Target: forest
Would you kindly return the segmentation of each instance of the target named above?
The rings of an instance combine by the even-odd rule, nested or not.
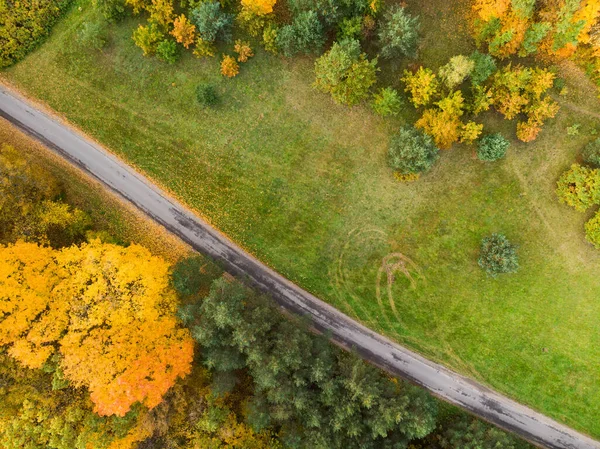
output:
[[[0,80],[36,99],[143,173],[249,252],[292,281],[377,332],[590,436],[600,437],[597,326],[600,255],[600,2],[596,0],[437,0],[396,2],[379,0],[52,0],[0,1]],[[34,143],[12,143],[7,137],[2,145],[0,219],[2,394],[6,395],[1,428],[9,447],[272,447],[509,448],[527,445],[336,349],[306,328],[308,323],[273,313],[271,301],[225,274],[216,264],[186,250],[170,254],[152,237],[114,216],[115,212],[73,199],[62,171],[50,172],[26,155]]]

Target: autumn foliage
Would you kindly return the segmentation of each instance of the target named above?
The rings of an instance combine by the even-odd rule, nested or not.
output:
[[[226,77],[231,78],[236,76],[239,72],[239,65],[234,57],[228,55],[224,55],[221,64],[221,74]]]
[[[169,33],[174,36],[177,42],[182,44],[186,49],[195,42],[197,37],[196,26],[190,22],[188,18],[183,14],[175,19],[173,25],[173,30]]]
[[[251,11],[257,14],[264,15],[269,14],[273,12],[273,8],[276,3],[276,0],[241,0],[242,7]]]
[[[55,352],[61,356],[60,366],[66,378],[76,386],[88,387],[97,414],[123,416],[136,401],[151,408],[157,405],[176,379],[189,373],[193,355],[193,345],[188,332],[180,328],[173,315],[176,305],[176,295],[169,286],[169,265],[137,244],[125,247],[94,241],[88,244],[56,250],[30,243],[20,242],[0,249],[0,345],[8,347],[10,355],[27,367],[40,368]]]

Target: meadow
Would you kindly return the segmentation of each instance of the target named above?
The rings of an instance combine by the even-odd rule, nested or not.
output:
[[[227,235],[282,274],[378,332],[586,433],[600,438],[600,384],[600,300],[600,253],[584,240],[583,224],[591,214],[581,214],[559,203],[554,192],[557,178],[577,157],[584,145],[596,134],[598,102],[594,88],[579,71],[566,63],[558,68],[570,92],[556,98],[562,108],[556,119],[549,120],[537,141],[525,145],[514,139],[515,125],[490,112],[484,118],[487,130],[499,131],[512,140],[507,158],[493,163],[479,162],[469,147],[458,145],[444,152],[433,170],[414,183],[398,183],[385,163],[388,139],[401,124],[414,122],[415,114],[407,100],[400,118],[382,119],[365,106],[351,108],[334,104],[328,95],[313,90],[313,58],[286,59],[259,51],[234,80],[220,77],[217,59],[196,59],[188,52],[173,66],[143,56],[130,37],[140,19],[130,18],[108,27],[108,45],[101,50],[92,49],[78,39],[81,24],[99,19],[89,0],[78,0],[54,30],[47,42],[23,61],[1,73],[2,78],[54,110],[164,187]],[[420,5],[412,1],[408,8],[421,16],[423,27],[419,61],[436,69],[454,54],[471,52],[474,48],[463,18],[466,2],[437,0]],[[491,279],[477,265],[480,240],[493,232],[501,232],[518,245],[520,271]],[[195,103],[194,90],[201,81],[215,84],[223,100],[217,108],[206,109]],[[381,80],[400,88],[401,66],[384,68]],[[568,135],[566,128],[579,123],[579,135]]]

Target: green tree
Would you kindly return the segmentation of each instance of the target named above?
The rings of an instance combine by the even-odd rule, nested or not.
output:
[[[593,205],[599,203],[600,199],[600,171],[597,169],[593,169],[577,164],[573,164],[570,168],[562,174],[557,183],[557,187],[556,192],[561,202],[573,207],[577,210],[584,211]]]
[[[157,44],[156,51],[156,56],[163,61],[173,65],[177,60],[179,55],[176,42],[170,39],[164,39]]]
[[[230,42],[232,37],[231,32],[233,24],[234,16],[224,11],[220,3],[216,1],[209,1],[201,3],[191,11],[191,20],[196,26],[198,34],[203,41],[212,43],[218,41]]]
[[[582,153],[582,159],[587,163],[600,168],[600,137],[588,143],[584,149]]]
[[[276,41],[277,48],[287,57],[291,57],[299,53],[307,54],[320,52],[325,42],[324,29],[319,19],[318,14],[314,11],[305,11],[297,15],[294,19],[292,23],[281,27],[277,32]]]
[[[412,127],[406,126],[400,129],[397,134],[391,138],[388,150],[388,163],[391,168],[403,175],[416,174],[428,171],[438,159],[438,149],[434,144],[431,137]]]
[[[439,441],[442,449],[517,449],[518,443],[516,439],[509,434],[495,427],[473,418],[465,415],[456,417],[445,425],[439,435]]]
[[[331,49],[315,61],[315,73],[316,77],[314,85],[319,90],[330,93],[336,102],[351,105],[357,104],[367,96],[370,89],[376,82],[377,60],[368,61],[365,54],[361,54],[359,41],[355,40],[346,40],[334,43]]]
[[[398,5],[393,5],[385,15],[378,34],[382,57],[388,59],[400,58],[404,56],[414,58],[416,55],[420,22],[418,17],[414,17],[407,13],[404,8]]]
[[[485,135],[479,142],[477,149],[477,155],[480,160],[485,161],[494,161],[504,157],[510,145],[509,141],[504,138],[500,133]]]
[[[372,108],[378,115],[385,116],[393,115],[394,116],[398,115],[402,106],[402,101],[397,91],[389,86],[385,88],[381,88],[373,97],[371,104]]]
[[[518,258],[516,252],[516,247],[502,234],[495,233],[490,236],[483,239],[481,243],[480,256],[478,262],[479,266],[485,270],[488,275],[494,277],[502,273],[513,273],[517,271],[519,267],[518,262]]]
[[[495,60],[491,55],[487,54],[483,54],[477,51],[475,51],[470,55],[470,59],[474,62],[474,66],[471,72],[471,80],[472,84],[476,85],[480,85],[486,81],[496,70],[496,64]]]

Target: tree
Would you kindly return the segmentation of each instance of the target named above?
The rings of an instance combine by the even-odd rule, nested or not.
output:
[[[269,14],[273,12],[273,8],[276,3],[276,0],[241,0],[242,7],[250,10],[256,13],[261,15],[265,15]]]
[[[149,21],[156,24],[160,26],[162,30],[166,31],[168,27],[173,21],[173,7],[172,0],[152,0],[151,4],[146,8],[150,14]]]
[[[148,26],[139,25],[137,29],[134,32],[132,37],[136,45],[141,48],[145,56],[149,56],[155,54],[158,44],[164,39],[164,35],[155,23],[149,23]]]
[[[481,243],[480,257],[478,261],[480,267],[484,269],[488,275],[494,277],[502,273],[513,273],[517,271],[519,266],[516,251],[516,247],[502,234],[495,233],[490,236],[483,239]]]
[[[510,144],[499,132],[494,134],[488,134],[481,139],[477,148],[477,155],[480,160],[485,161],[494,161],[504,157],[510,145]]]
[[[277,32],[277,39],[276,44],[278,49],[287,57],[291,57],[299,53],[307,54],[320,52],[325,42],[323,27],[315,11],[307,11],[299,13],[294,19],[293,22],[280,28]]]
[[[390,59],[399,58],[403,56],[413,58],[416,56],[418,37],[420,22],[418,17],[414,17],[404,11],[406,9],[398,5],[394,5],[389,9],[385,15],[378,34],[379,43],[381,50],[380,54],[383,58]]]
[[[239,72],[239,65],[236,61],[234,57],[229,55],[223,55],[223,58],[221,62],[221,74],[226,77],[231,78],[236,76]]]
[[[596,212],[596,214],[589,220],[585,224],[585,228],[586,238],[592,245],[598,249],[600,249],[600,212]]]
[[[389,166],[401,174],[405,175],[412,174],[417,174],[428,171],[438,159],[438,150],[429,136],[414,128],[410,127],[402,127],[398,133],[391,138],[388,150],[388,162]]]
[[[367,96],[371,87],[376,82],[377,60],[368,61],[365,55],[360,53],[360,43],[355,40],[346,40],[339,43],[335,42],[330,50],[315,61],[315,73],[316,77],[314,85],[319,90],[330,93],[336,102],[351,105],[357,104]]]
[[[430,69],[426,68],[420,67],[416,73],[412,73],[406,70],[404,72],[404,76],[400,79],[406,84],[405,91],[410,93],[410,99],[415,107],[424,106],[428,105],[438,94],[439,84],[434,73]]]
[[[381,88],[373,97],[371,104],[372,108],[378,115],[385,116],[391,115],[394,116],[398,115],[402,106],[402,101],[397,91],[389,86],[385,88]]]
[[[475,66],[475,62],[467,56],[462,55],[458,55],[451,58],[448,63],[440,68],[438,72],[439,77],[450,90],[452,90],[461,84],[472,72]]]
[[[483,54],[475,50],[469,57],[473,63],[473,68],[471,72],[471,81],[473,85],[480,85],[484,83],[496,70],[496,62],[492,56],[488,54]]]
[[[156,50],[156,56],[160,59],[170,64],[174,64],[178,58],[178,51],[177,47],[176,42],[170,39],[165,39],[158,43]]]
[[[600,137],[588,143],[584,149],[582,153],[582,157],[585,162],[594,166],[599,167],[600,165]]]
[[[255,56],[248,42],[244,42],[240,40],[236,40],[234,48],[234,52],[238,53],[238,59],[237,57],[238,62],[246,62],[249,58]]]
[[[168,266],[162,259],[153,256],[143,247],[132,245],[126,248],[97,241],[58,250],[21,242],[0,249],[0,289],[3,293],[0,320],[0,346],[9,346],[9,354],[29,368],[40,368],[54,352],[61,356],[60,367],[65,377],[77,387],[87,386],[97,414],[124,416],[136,401],[153,408],[177,379],[188,374],[193,356],[193,344],[186,330],[180,329],[173,314],[177,297],[169,287]]]
[[[181,308],[180,315],[202,347],[201,357],[206,367],[216,370],[214,378],[222,379],[235,370],[243,368],[251,377],[253,392],[245,407],[246,418],[256,432],[269,426],[280,429],[279,438],[286,447],[324,447],[334,449],[353,447],[372,449],[383,447],[402,447],[411,439],[426,436],[434,427],[436,411],[435,404],[427,393],[406,383],[392,381],[376,369],[353,356],[332,347],[324,338],[313,335],[298,323],[285,318],[262,298],[246,290],[239,284],[220,279],[215,282],[208,296],[201,301]],[[220,420],[212,419],[208,424],[214,429],[218,429]]]
[[[470,121],[465,124],[463,124],[460,133],[459,141],[469,145],[473,143],[480,135],[483,129],[483,124],[478,124],[472,121]]]
[[[453,419],[446,425],[442,429],[439,436],[440,445],[442,449],[453,449],[457,448],[466,449],[517,449],[517,440],[509,434],[495,427],[473,418],[463,415]]]
[[[460,131],[462,124],[459,118],[463,115],[464,101],[461,91],[456,91],[436,103],[437,108],[426,109],[420,119],[415,123],[415,127],[423,129],[428,134],[433,137],[437,147],[443,149],[449,149],[453,143],[459,140],[460,135]]]
[[[189,20],[183,13],[175,19],[173,25],[173,30],[169,33],[174,36],[177,42],[182,44],[186,49],[196,41],[197,37],[196,26],[192,23]]]
[[[557,183],[557,188],[556,192],[561,202],[573,207],[578,210],[583,212],[593,205],[599,203],[600,199],[600,171],[597,169],[592,169],[574,163],[570,168],[562,174]]]
[[[224,12],[219,2],[213,1],[201,2],[197,7],[192,10],[191,15],[192,22],[196,25],[199,37],[204,41],[212,43],[218,40],[229,42],[231,39],[231,31],[234,15]]]

